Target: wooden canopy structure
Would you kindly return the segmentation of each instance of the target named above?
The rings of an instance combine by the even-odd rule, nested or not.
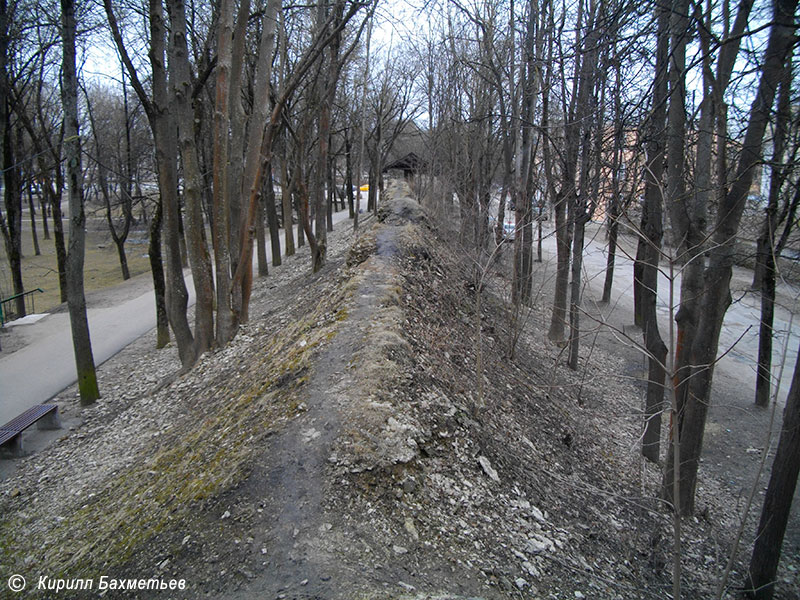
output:
[[[383,172],[386,173],[390,171],[402,171],[405,179],[412,180],[417,173],[426,172],[428,166],[426,162],[413,152],[410,152],[402,157],[389,163],[384,167]]]

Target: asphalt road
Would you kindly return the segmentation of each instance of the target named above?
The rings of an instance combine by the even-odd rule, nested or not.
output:
[[[733,302],[726,312],[720,336],[715,377],[726,378],[754,391],[758,352],[761,303],[759,295],[745,292],[752,280],[753,270],[735,266],[731,284]],[[773,348],[773,373],[776,377],[786,349],[783,383],[779,392],[781,402],[785,401],[800,342],[800,323],[794,321],[793,313],[797,311],[800,291],[796,286],[780,282],[773,326],[775,337]],[[584,257],[584,276],[591,294],[586,300],[593,303],[602,296],[607,257],[607,246],[603,229],[598,229],[592,237],[588,236]],[[616,254],[613,289],[610,306],[599,311],[606,314],[620,306],[632,323],[633,307],[632,270],[634,260],[623,251]],[[657,309],[662,336],[668,344],[670,320],[670,280],[669,266],[662,263],[659,271]],[[680,299],[681,267],[675,267],[673,288],[672,311],[677,311]],[[555,243],[551,237],[547,246],[555,257]],[[637,333],[637,342],[641,336]]]
[[[77,381],[68,312],[51,314],[35,323],[16,326],[26,328],[24,336],[32,341],[23,348],[0,358],[0,426],[32,406],[46,401]],[[151,279],[147,275],[137,281],[126,282],[117,286],[123,298],[128,290],[131,297],[112,306],[91,308],[87,310],[95,362],[98,366],[157,325]],[[188,268],[185,272],[190,306],[194,304],[195,298],[191,275]],[[348,210],[333,214],[334,225],[348,219]],[[281,251],[285,252],[284,239],[281,233]],[[271,248],[267,243],[268,258],[271,262]]]

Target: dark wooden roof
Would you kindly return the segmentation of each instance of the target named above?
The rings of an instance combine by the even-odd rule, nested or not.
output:
[[[384,172],[390,170],[419,171],[423,171],[427,168],[427,164],[412,151],[404,156],[388,164],[384,168]]]

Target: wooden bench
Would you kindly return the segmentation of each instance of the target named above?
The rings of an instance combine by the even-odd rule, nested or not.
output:
[[[17,457],[23,454],[22,442],[22,432],[36,422],[39,429],[57,429],[61,428],[57,404],[43,404],[34,406],[0,427],[0,450],[3,454]]]

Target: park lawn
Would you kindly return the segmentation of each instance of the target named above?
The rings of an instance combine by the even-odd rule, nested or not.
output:
[[[29,219],[24,215],[22,243],[23,247],[22,273],[25,291],[40,288],[44,292],[32,294],[32,300],[25,302],[28,312],[47,312],[61,305],[52,221],[50,223],[50,240],[43,239],[41,221],[37,218],[37,230],[41,255],[35,257]],[[103,228],[105,222],[97,220],[90,223],[87,229],[84,280],[86,293],[116,285],[123,281],[117,250],[107,229]],[[147,256],[148,242],[146,231],[131,231],[125,248],[131,278],[150,270]],[[0,297],[4,298],[13,294],[12,279],[4,244],[0,244]],[[69,224],[65,218],[64,225],[66,230]],[[68,245],[68,232],[65,231],[66,243]]]

